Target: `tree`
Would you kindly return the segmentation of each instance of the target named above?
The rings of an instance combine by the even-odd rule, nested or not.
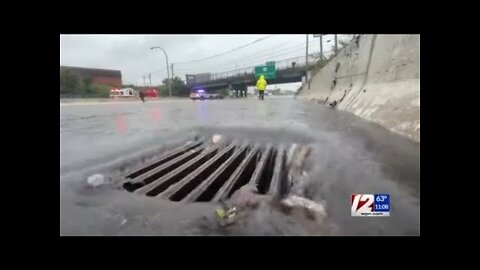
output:
[[[82,76],[82,81],[84,86],[88,86],[92,84],[93,83],[93,79],[89,76],[84,76],[83,78]]]
[[[60,93],[63,94],[81,94],[83,91],[83,87],[82,83],[81,78],[78,74],[71,70],[67,69],[61,69],[60,72]]]
[[[222,89],[218,91],[218,94],[220,94],[227,97],[230,96],[230,90],[227,88],[223,89]]]
[[[159,91],[159,95],[164,97],[167,96],[168,98],[169,94],[169,90],[167,85],[162,85],[158,86]]]
[[[189,91],[184,82],[180,77],[176,76],[175,76],[172,81],[171,92],[172,92],[172,96],[187,96],[189,95]],[[162,81],[163,85],[159,86],[160,94],[163,96],[168,96],[169,94],[169,83],[170,79],[167,78]]]
[[[91,84],[88,87],[89,91],[88,91],[92,97],[104,98],[109,97],[110,93],[110,86],[107,85]]]
[[[83,86],[84,90],[84,93],[87,95],[94,95],[96,94],[96,90],[94,86],[93,85],[93,79],[89,76],[85,76],[87,77],[82,77]]]
[[[108,97],[110,93],[110,86],[104,85],[94,84],[91,77],[83,77],[74,71],[67,69],[60,69],[60,95],[66,97],[73,97],[71,96],[80,97]]]

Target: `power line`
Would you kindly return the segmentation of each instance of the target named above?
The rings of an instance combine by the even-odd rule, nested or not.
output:
[[[307,43],[304,41],[299,44],[269,53],[263,53],[263,52],[272,50],[286,45],[291,43],[295,40],[299,39],[299,37],[290,40],[279,45],[264,49],[252,55],[246,57],[224,60],[230,63],[219,67],[218,68],[219,64],[211,64],[207,65],[208,67],[203,66],[202,69],[214,69],[213,73],[214,72],[218,71],[234,65],[237,66],[240,62],[240,67],[236,67],[235,69],[239,69],[251,66],[245,66],[253,63],[263,61],[267,58],[272,58],[292,53],[296,50],[291,49],[302,47]],[[252,45],[256,43],[275,36],[276,35],[270,35],[256,40],[247,44],[238,47],[226,52],[208,57],[185,62],[175,63],[176,64],[183,64],[203,61],[234,52],[246,47]],[[200,68],[187,68],[176,68],[176,71],[181,73],[183,72],[197,70]],[[158,70],[150,73],[158,73],[162,71],[164,72],[165,68]],[[313,44],[317,43],[316,39],[312,39],[312,40],[308,42]],[[324,53],[331,52],[329,51],[324,51]],[[256,58],[251,61],[252,58]],[[279,52],[284,52],[280,54]],[[242,61],[238,61],[238,59]]]
[[[299,44],[295,46],[283,49],[269,54],[264,54],[263,56],[259,57],[255,57],[255,59],[250,60],[241,62],[241,66],[250,65],[250,63],[253,63],[270,59],[274,60],[273,58],[291,53],[292,54],[300,50],[296,49],[305,46],[306,42],[303,42],[303,44]],[[232,64],[228,64],[230,65],[224,65],[220,67],[215,68],[216,70],[223,69],[227,67],[232,66]],[[246,58],[246,59],[250,59],[253,57],[248,57],[250,58]],[[239,70],[243,67],[238,67]],[[283,53],[278,53],[281,52]]]
[[[218,68],[219,64],[212,64],[202,67],[204,69],[223,69],[223,68],[235,65],[244,65],[245,62],[250,62],[251,58],[257,60],[261,58],[262,59],[268,56],[269,57],[274,57],[280,52],[284,52],[288,51],[291,52],[295,51],[295,48],[297,48],[305,46],[306,41],[302,41],[301,43],[279,50],[273,52],[267,53],[266,54],[262,52],[246,57],[241,58],[239,62],[237,59],[229,59],[225,61],[230,63],[226,65],[222,65]],[[277,48],[283,46],[292,42],[292,40],[290,40],[290,41],[267,49],[262,51],[270,51],[275,48]],[[199,68],[189,68],[185,69],[182,69],[183,71],[188,70],[196,70]],[[308,42],[313,44],[315,42],[311,41],[313,42]],[[285,54],[281,54],[279,55],[283,55]],[[250,61],[246,61],[244,60],[248,60]]]
[[[272,52],[268,53],[264,53],[253,55],[246,57],[245,57],[241,59],[243,61],[236,61],[234,62],[238,63],[236,64],[245,62],[245,60],[249,60],[254,59],[261,57],[265,57],[267,55],[274,55],[280,52],[288,51],[292,51],[291,49],[297,48],[300,46],[304,46],[304,44],[297,44],[297,45],[279,50]],[[231,62],[233,61],[228,61]]]
[[[216,73],[231,72],[249,68],[253,68],[254,66],[263,65],[265,60],[270,60],[278,62],[290,59],[301,58],[302,60],[305,56],[304,54],[281,59],[276,58],[283,55],[293,54],[295,52],[291,50],[291,51],[286,52],[273,56],[269,56],[258,58],[252,61],[245,62],[242,66],[235,68],[227,69],[227,66],[224,66],[217,68],[211,70],[211,73]],[[324,51],[324,55],[326,56],[334,52],[334,48],[333,50]],[[314,53],[309,53],[309,57],[316,55]]]
[[[280,50],[273,52],[265,54],[264,52],[273,50],[273,49],[281,47],[291,43],[295,40],[297,40],[301,37],[297,37],[279,45],[264,49],[250,56],[233,59],[226,59],[221,62],[228,62],[231,64],[224,65],[219,69],[236,65],[243,65],[248,58],[248,60],[256,58],[260,56],[264,57],[267,55],[274,57],[278,52],[282,52],[291,49],[305,46],[306,42],[304,40],[300,43],[290,47],[284,48]],[[214,68],[218,69],[219,63],[212,63],[202,67],[202,69],[209,69]],[[185,68],[177,69],[178,71],[182,71],[184,72],[198,70],[198,67],[193,67],[189,68]],[[308,42],[312,44],[315,44],[316,40],[313,40]],[[303,39],[303,35],[301,38]]]
[[[294,57],[290,57],[282,59],[277,60],[277,62],[279,62],[291,59],[295,59],[299,58],[300,59],[304,59],[305,57],[305,55],[301,54],[303,55],[298,55]],[[248,68],[252,68],[260,64],[254,64],[244,67],[243,68],[244,69]],[[233,69],[235,70],[229,70],[222,72],[218,72],[221,73],[225,73],[238,71],[238,69]],[[314,54],[310,54],[307,56],[311,57],[315,55]],[[239,69],[243,69],[241,68],[239,68]]]
[[[163,72],[164,72],[167,70],[164,68],[153,72],[151,72],[151,74]]]
[[[227,72],[236,70],[241,69],[252,68],[252,67],[264,64],[264,61],[268,59],[272,59],[269,57],[261,59],[260,59],[243,64],[245,65],[239,68],[225,71],[223,72]],[[292,59],[305,57],[304,55],[300,55],[299,57],[298,55],[296,56],[290,57],[285,59],[281,59],[279,60],[275,59],[277,62],[289,59]],[[290,52],[286,53],[285,53],[277,55],[276,57],[292,53]],[[314,54],[309,54],[309,56],[312,56]]]
[[[254,44],[272,37],[276,35],[271,35],[266,37],[260,38],[252,42],[241,46],[233,49],[229,51],[215,55],[200,59],[193,60],[189,61],[181,62],[177,62],[174,64],[183,64],[197,62],[202,61],[213,58],[231,53],[239,50],[246,47]]]
[[[213,72],[213,74],[224,73],[226,73],[238,71],[242,69],[251,68],[258,65],[258,64],[256,65],[251,65],[244,67],[236,69],[228,70],[226,70],[222,72]],[[305,55],[301,54],[303,55],[298,55],[294,57],[291,57],[277,60],[277,62],[284,61],[290,59],[295,59],[297,58],[304,59]],[[309,58],[310,57],[314,56],[314,54],[309,54]],[[329,51],[328,51],[326,52],[331,52]]]
[[[274,52],[273,53],[274,54],[278,53],[279,51],[283,51],[288,49],[290,48],[294,48],[301,47],[305,46],[306,42],[304,41],[302,41],[302,42],[296,45],[291,47],[285,48],[281,50]],[[242,58],[241,60],[243,60],[255,58],[258,56],[256,55],[266,55],[262,52]],[[285,45],[289,43],[294,40],[298,39],[300,37],[296,37],[298,38],[293,39],[288,42],[281,44],[282,45],[272,47],[265,50],[262,51],[268,51]],[[310,47],[311,43],[314,46],[317,41],[314,39],[308,42]],[[230,62],[237,62],[237,64],[239,63],[235,60],[227,60]],[[343,37],[345,37],[343,35],[339,35],[339,40]],[[348,41],[348,35],[344,35],[347,39]],[[303,39],[303,35],[301,38]],[[271,55],[271,53],[267,55]]]
[[[304,55],[300,55],[302,56],[298,56],[290,57],[285,59],[275,60],[277,59],[272,59],[273,57],[271,56],[256,59],[253,61],[251,61],[244,63],[244,65],[235,69],[233,69],[225,71],[226,72],[253,67],[259,65],[264,64],[263,62],[268,59],[270,59],[277,61],[277,62],[289,59],[304,57]],[[274,57],[276,57],[288,54],[293,53],[293,51],[289,51],[291,52],[288,52],[276,55]],[[333,50],[327,50],[329,51],[324,51],[324,53],[329,53],[335,51]],[[309,56],[312,56],[316,54],[310,53]],[[219,69],[224,69],[223,67]]]
[[[136,77],[137,77],[136,81],[137,80],[143,76],[149,73],[153,74],[158,73],[159,73],[166,70],[167,69],[163,68],[152,72],[147,72],[137,73]],[[136,76],[131,76],[134,77]]]
[[[257,58],[254,60],[277,57],[278,56],[288,54],[287,51],[292,52],[296,50],[288,50],[290,49],[303,47],[307,44],[304,40],[303,42],[294,46],[286,48],[276,51],[272,53],[266,54],[259,58],[255,56],[252,56],[241,59],[243,60],[255,58]],[[318,42],[317,41],[313,39],[312,40],[308,42],[309,46],[314,45]],[[233,66],[233,64],[227,64],[229,65],[224,65],[220,68],[216,68],[218,69],[222,69],[226,67]],[[242,65],[244,65],[247,63],[252,63],[252,61],[241,61]],[[324,51],[324,53],[331,52],[334,50],[330,50],[328,51]],[[286,52],[284,53],[278,54],[278,53],[284,51]],[[349,40],[347,35],[345,40]],[[242,67],[238,67],[239,69]],[[340,35],[339,40],[341,36]]]
[[[226,59],[222,61],[227,62],[236,62],[238,65],[238,60],[243,60],[257,57],[257,55],[263,55],[265,51],[270,51],[276,48],[278,48],[288,44],[292,42],[293,41],[298,39],[298,37],[293,39],[292,39],[279,45],[261,50],[262,51],[258,51],[254,54],[246,57],[242,57],[234,59]],[[209,66],[218,65],[218,63],[211,63],[213,64],[209,64]],[[195,68],[189,68],[192,69],[197,69]]]

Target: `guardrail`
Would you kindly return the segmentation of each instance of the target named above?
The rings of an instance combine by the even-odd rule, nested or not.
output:
[[[259,64],[254,65],[238,69],[217,73],[212,73],[210,77],[195,81],[195,83],[203,83],[217,80],[235,78],[245,77],[249,75],[253,76],[255,67],[261,65]],[[297,56],[297,57],[279,60],[275,62],[277,71],[286,70],[292,68],[300,68],[306,66],[306,62],[305,55]],[[320,57],[319,52],[314,54],[309,54],[308,57],[309,67],[314,67],[321,68],[333,59],[334,57],[324,57],[324,61],[321,63],[319,63]],[[338,50],[334,56],[353,43],[358,40],[359,35],[355,33],[348,42],[350,44]]]
[[[209,79],[199,80],[195,81],[195,83],[202,83],[210,81],[247,76],[247,75],[252,74],[253,76],[255,67],[260,65],[256,65],[238,69],[232,70],[219,73],[212,73]],[[284,59],[276,61],[276,70],[284,70],[292,68],[297,68],[306,66],[305,60],[306,62],[305,56],[300,56],[292,58]],[[309,66],[314,66],[317,60],[318,60],[318,56],[312,53],[309,57],[309,62]]]

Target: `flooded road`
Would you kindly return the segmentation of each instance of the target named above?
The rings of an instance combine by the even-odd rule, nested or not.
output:
[[[317,104],[296,100],[291,97],[266,97],[263,102],[253,99],[233,99],[205,101],[177,100],[113,103],[83,104],[60,104],[60,226],[62,235],[312,235],[311,230],[306,229],[302,221],[276,211],[260,208],[241,226],[234,226],[227,230],[217,229],[211,219],[216,206],[212,203],[196,203],[185,205],[132,194],[118,188],[114,184],[93,188],[86,183],[88,176],[101,172],[114,182],[115,176],[157,155],[160,151],[180,144],[199,134],[207,136],[217,133],[244,138],[255,142],[284,141],[294,142],[306,141],[313,145],[313,150],[307,162],[309,179],[303,186],[302,195],[312,200],[324,203],[330,221],[336,228],[335,232],[315,233],[322,235],[420,235],[420,209],[420,145],[374,124],[347,113],[328,109]],[[350,197],[351,193],[390,193],[391,217],[371,218],[350,217]]]

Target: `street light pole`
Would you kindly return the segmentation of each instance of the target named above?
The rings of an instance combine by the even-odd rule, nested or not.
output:
[[[323,38],[322,40],[323,34],[314,34],[314,37],[319,37],[320,43],[320,60],[323,61]]]
[[[306,36],[306,74],[305,79],[306,77],[306,81],[308,84],[308,47],[309,37],[307,33]]]
[[[170,76],[169,65],[168,60],[168,56],[165,50],[162,48],[158,46],[156,47],[151,47],[152,51],[154,49],[161,49],[165,55],[166,59],[166,63],[167,73],[169,83],[168,88],[169,86],[169,94],[170,98],[172,96],[171,89],[171,84],[172,84]]]
[[[321,61],[323,61],[323,36],[321,33],[320,38],[320,47]]]
[[[335,34],[335,53],[336,55],[338,51],[337,38],[337,34]]]

